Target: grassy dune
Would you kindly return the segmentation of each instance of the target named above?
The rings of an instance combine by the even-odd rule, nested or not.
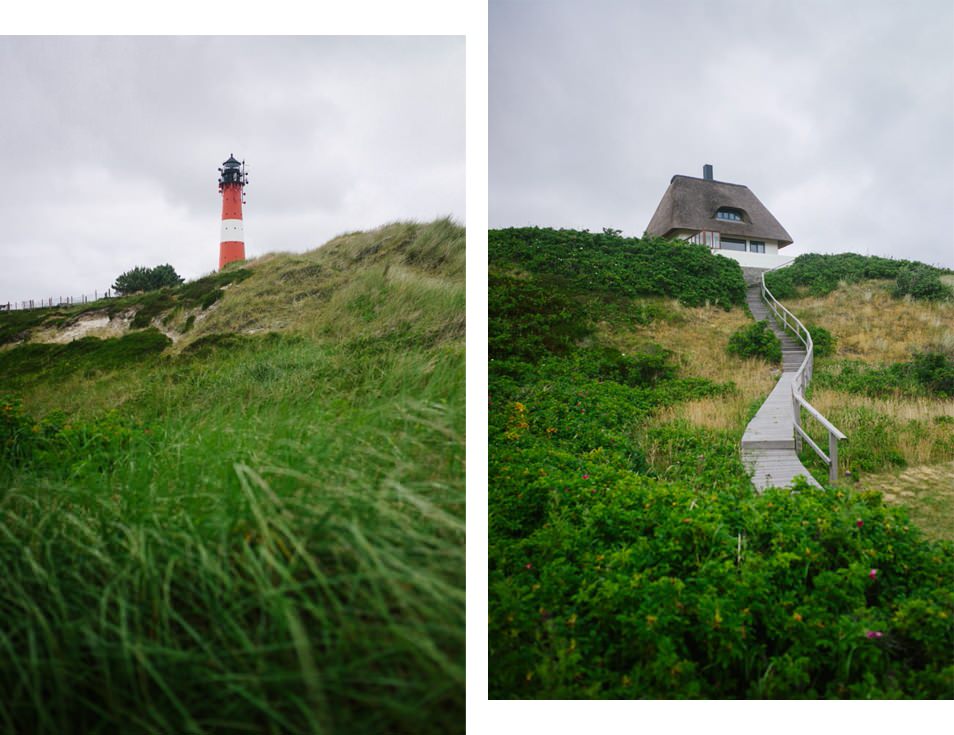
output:
[[[461,730],[464,713],[464,232],[451,222],[399,223],[372,232],[347,234],[308,254],[267,256],[240,266],[250,274],[225,286],[206,307],[180,290],[169,290],[148,324],[170,335],[159,351],[135,363],[96,362],[125,338],[90,342],[83,356],[28,342],[0,352],[6,395],[0,406],[3,451],[0,455],[0,662],[0,730],[27,733],[443,733]],[[149,305],[149,298],[133,297],[113,307],[117,314]]]
[[[810,401],[849,436],[841,450],[841,466],[858,488],[883,492],[887,502],[905,506],[925,532],[934,537],[954,539],[950,518],[954,517],[954,503],[943,479],[954,457],[954,397],[907,378],[901,368],[922,352],[954,358],[954,301],[901,298],[892,295],[893,282],[884,280],[865,280],[855,283],[843,283],[826,295],[789,298],[785,303],[802,321],[825,327],[836,339],[835,353],[816,361],[816,378]],[[805,455],[813,470],[823,471],[819,463]],[[820,432],[815,439],[828,441]],[[846,380],[847,373],[858,377]],[[953,276],[942,276],[943,283]]]
[[[624,352],[634,353],[643,344],[650,342],[657,343],[672,351],[684,374],[720,383],[733,383],[733,390],[717,396],[710,396],[666,406],[652,420],[652,425],[660,426],[673,422],[685,421],[696,427],[714,430],[740,436],[752,414],[752,406],[762,401],[772,390],[777,380],[778,368],[760,359],[744,359],[728,353],[725,347],[732,332],[751,323],[751,317],[741,308],[726,310],[715,306],[685,307],[675,300],[643,299],[644,308],[658,316],[645,324],[630,324],[624,329],[602,322],[598,331],[599,337]]]
[[[837,349],[839,357],[857,359],[869,363],[895,362],[909,358],[911,351],[932,345],[954,350],[954,301],[918,301],[891,296],[892,285],[890,281],[871,280],[852,284],[843,284],[836,290],[824,296],[809,296],[785,299],[784,303],[805,323],[816,323],[828,329],[837,340]]]
[[[891,506],[893,499],[849,482],[815,489],[807,484],[756,494],[738,454],[745,425],[777,380],[779,368],[760,359],[740,359],[726,353],[731,334],[752,322],[743,305],[744,282],[738,265],[701,247],[588,232],[529,228],[489,232],[489,587],[490,696],[495,699],[770,698],[938,698],[952,691],[951,544],[941,532],[927,539],[917,524],[932,522],[929,513]],[[851,423],[845,458],[868,464],[871,479],[893,455],[880,450],[887,426],[863,415],[884,398],[838,392],[827,407],[857,406],[858,424]],[[920,420],[918,441],[927,446],[924,421],[931,422],[937,457],[945,454],[946,404],[922,393],[906,395],[893,421]],[[881,376],[879,385],[920,385],[907,367]],[[931,495],[920,493],[921,507],[927,512]]]

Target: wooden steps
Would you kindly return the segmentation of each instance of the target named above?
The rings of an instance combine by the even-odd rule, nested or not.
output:
[[[748,288],[747,301],[749,308],[756,320],[765,320],[782,343],[783,358],[782,373],[777,384],[746,428],[741,443],[742,460],[753,475],[753,485],[760,491],[770,487],[789,487],[796,476],[803,476],[814,486],[821,487],[800,462],[795,451],[793,422],[792,381],[806,354],[804,346],[797,340],[779,327],[770,311],[761,299],[759,285]]]

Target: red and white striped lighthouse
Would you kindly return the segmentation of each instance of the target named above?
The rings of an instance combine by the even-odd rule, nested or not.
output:
[[[247,183],[244,161],[240,162],[231,155],[220,169],[219,190],[223,197],[219,270],[231,262],[245,259],[242,205],[244,201],[244,187]]]

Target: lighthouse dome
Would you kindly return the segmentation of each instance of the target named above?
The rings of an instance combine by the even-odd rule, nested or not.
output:
[[[242,164],[237,160],[235,159],[233,155],[230,154],[230,156],[228,160],[223,163],[224,167],[229,168],[239,168]]]

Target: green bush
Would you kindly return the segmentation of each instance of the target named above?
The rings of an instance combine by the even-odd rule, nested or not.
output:
[[[149,327],[153,319],[157,317],[163,312],[172,309],[175,305],[175,300],[173,296],[167,289],[146,294],[139,299],[139,306],[133,319],[130,324],[131,329],[140,329]]]
[[[592,331],[586,312],[581,302],[567,296],[556,283],[542,284],[530,278],[518,278],[508,274],[491,271],[489,278],[488,304],[489,320],[489,350],[491,359],[498,360],[514,357],[534,363],[546,353],[563,354]]]
[[[954,397],[954,357],[949,353],[938,350],[934,351],[927,350],[913,355],[910,369],[916,381],[929,392],[941,396]]]
[[[834,354],[836,347],[836,340],[829,330],[816,324],[812,323],[805,326],[812,338],[815,357],[826,357]]]
[[[806,254],[798,256],[790,266],[766,273],[766,285],[779,300],[798,296],[801,290],[817,296],[825,295],[835,290],[840,282],[853,283],[869,279],[901,279],[905,288],[924,289],[924,293],[930,292],[936,287],[923,285],[934,282],[928,274],[940,275],[946,271],[912,261],[888,259],[876,256],[864,256],[852,253],[830,255],[818,254]],[[917,294],[917,299],[926,297]],[[912,273],[916,274],[912,281]]]
[[[201,307],[204,311],[207,309],[217,301],[224,295],[224,291],[220,288],[216,288],[205,295],[201,302]]]
[[[0,369],[11,386],[44,380],[54,379],[58,380],[75,373],[91,374],[130,367],[160,353],[173,342],[154,327],[140,331],[131,332],[121,337],[104,339],[86,337],[64,344],[28,343],[0,352]]]
[[[779,363],[782,359],[781,343],[779,339],[770,328],[767,321],[763,320],[738,329],[730,336],[727,347],[729,353],[745,358],[761,358],[773,363]]]
[[[954,357],[942,349],[928,349],[913,354],[911,361],[872,366],[859,361],[843,360],[815,374],[814,385],[876,397],[893,395],[954,397]]]
[[[741,268],[735,261],[711,253],[708,248],[683,242],[649,238],[622,238],[615,234],[533,227],[491,230],[488,236],[490,262],[496,267],[509,267],[547,278],[561,279],[581,297],[593,298],[603,294],[624,297],[659,295],[676,298],[686,305],[699,306],[709,303],[727,308],[745,303],[746,288]]]
[[[897,297],[909,296],[916,299],[937,300],[950,298],[952,294],[951,290],[940,281],[941,271],[926,265],[914,264],[899,269],[893,294]]]
[[[151,291],[170,286],[176,286],[182,283],[183,279],[177,274],[172,266],[167,263],[150,269],[139,266],[118,276],[112,287],[117,294],[124,295],[139,292]]]
[[[550,476],[542,512],[531,533],[512,538],[491,531],[490,608],[490,697],[495,698],[935,698],[950,694],[953,593],[950,588],[952,543],[926,543],[901,510],[881,506],[879,497],[798,486],[797,492],[697,491],[637,476],[570,480]]]
[[[239,283],[252,276],[252,271],[246,268],[234,266],[226,270],[217,272],[196,280],[183,284],[175,292],[186,306],[195,306],[201,304],[208,295],[231,283]]]

